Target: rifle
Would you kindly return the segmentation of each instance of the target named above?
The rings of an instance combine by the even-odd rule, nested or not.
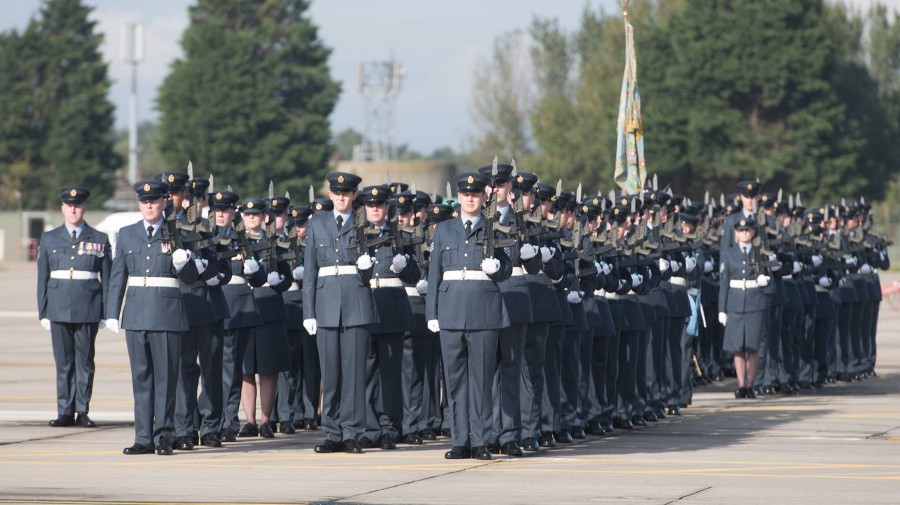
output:
[[[494,258],[495,249],[511,247],[517,244],[515,238],[496,238],[496,231],[509,235],[511,231],[509,227],[500,225],[497,216],[497,207],[496,190],[490,192],[486,208],[485,222],[483,226],[484,235],[482,240],[483,252],[483,258]],[[498,174],[498,160],[495,155],[493,162],[491,174],[491,187],[496,188],[496,178]]]

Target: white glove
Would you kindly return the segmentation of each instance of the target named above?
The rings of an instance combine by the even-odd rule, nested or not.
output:
[[[857,264],[857,259],[855,256],[851,256],[851,257],[845,259],[845,264],[848,265],[853,266]]]
[[[221,274],[218,274],[205,281],[207,285],[212,287],[220,285],[221,279],[219,276]]]
[[[618,282],[618,286],[617,291],[622,289],[625,285],[626,281],[623,279],[619,279]]]
[[[668,271],[671,265],[670,265],[669,261],[664,258],[659,258],[658,260],[659,268],[660,272],[664,272]]]
[[[612,272],[612,268],[609,264],[605,262],[601,262],[600,264],[604,275],[608,275]]]
[[[372,258],[368,254],[364,254],[358,258],[356,263],[359,270],[367,270],[371,268],[374,264]]]
[[[685,261],[685,267],[686,273],[690,273],[696,268],[697,264],[696,260],[692,257],[688,257]]]
[[[297,281],[301,281],[303,280],[304,272],[304,267],[305,266],[301,265],[293,269],[292,274],[295,280]]]
[[[839,287],[843,287],[846,283],[847,282],[847,278],[845,277],[841,277],[843,278],[840,278],[838,283]]]
[[[491,275],[499,271],[500,263],[498,259],[494,258],[484,258],[481,263],[481,268],[484,273],[488,275]]]
[[[393,257],[391,266],[390,270],[396,274],[400,274],[407,266],[407,259],[405,255],[401,254],[398,254]]]
[[[104,320],[100,320],[98,323],[98,329],[105,329],[106,327],[106,321]]]
[[[439,321],[435,319],[436,320],[428,320],[427,323],[427,327],[430,331],[434,333],[438,333],[440,332]]]
[[[724,312],[719,312],[718,315],[718,319],[720,323],[722,326],[726,326],[727,320],[727,314]]]
[[[759,287],[766,287],[769,283],[769,277],[765,275],[759,275],[757,279],[757,283]]]
[[[800,273],[802,269],[802,265],[799,261],[794,261],[793,264],[793,269],[792,273],[795,274]]]
[[[245,275],[251,275],[256,273],[260,269],[260,265],[256,260],[252,259],[245,259],[243,265],[243,271]]]
[[[708,273],[712,272],[714,267],[712,261],[708,260],[707,259],[704,263],[704,273]]]
[[[199,258],[195,258],[194,260],[198,273],[202,275],[208,266],[208,260]]]
[[[677,273],[681,271],[682,266],[680,262],[676,261],[670,261],[670,266],[672,270],[673,273]]]
[[[204,207],[201,211],[201,215],[203,219],[207,219],[209,218],[210,208],[208,207]]]
[[[180,272],[188,262],[191,258],[190,252],[184,249],[176,249],[172,255],[172,262],[176,272]]]
[[[832,282],[831,278],[827,276],[821,276],[818,281],[819,285],[826,288],[831,286]]]
[[[864,263],[860,269],[860,273],[865,274],[869,274],[873,272],[873,271],[872,267],[868,264]]]
[[[279,284],[284,280],[284,276],[283,276],[277,272],[270,272],[267,276],[267,281],[270,287],[274,287],[275,285]]]
[[[107,319],[105,323],[107,329],[117,334],[119,333],[119,324],[118,319]]]
[[[885,261],[886,257],[886,255],[884,251],[880,251],[879,254],[880,259],[882,262]]]
[[[44,330],[50,331],[51,327],[51,323],[49,319],[45,318],[40,320],[40,324]]]
[[[538,247],[528,243],[526,243],[521,246],[519,251],[521,260],[526,261],[531,259],[536,256],[539,251]]]
[[[772,262],[776,262],[777,260],[777,255],[773,254],[770,254],[768,257],[769,261]]]
[[[314,317],[309,319],[304,319],[302,325],[310,335],[315,335],[317,330],[317,321]]]
[[[811,258],[812,263],[814,267],[817,267],[821,265],[823,260],[822,256],[818,255],[812,255]]]
[[[542,263],[548,263],[552,258],[554,253],[552,249],[543,245],[540,249]]]
[[[570,291],[567,295],[567,299],[570,304],[576,304],[582,302],[582,298],[584,293],[580,291]]]
[[[428,284],[427,280],[419,280],[415,287],[417,291],[420,295],[423,295],[427,293],[428,288]]]
[[[631,273],[632,286],[638,286],[642,284],[643,282],[643,276],[640,274],[633,273],[632,275]]]

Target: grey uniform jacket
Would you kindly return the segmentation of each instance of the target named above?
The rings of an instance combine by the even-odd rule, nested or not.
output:
[[[392,246],[386,245],[371,249],[370,254],[375,262],[372,269],[375,286],[373,292],[380,322],[372,331],[373,334],[385,334],[404,333],[413,330],[413,318],[409,301],[405,287],[401,286],[389,287],[378,287],[381,279],[395,279],[399,278],[402,283],[414,285],[420,279],[420,272],[417,262],[414,248],[410,246],[403,249],[402,253],[407,255],[407,266],[397,275],[390,269],[393,259]],[[409,234],[402,232],[405,240],[409,240]]]
[[[721,312],[742,313],[766,310],[770,303],[762,288],[750,288],[746,289],[730,287],[730,280],[741,280],[756,281],[760,273],[755,256],[759,253],[753,248],[745,259],[738,246],[733,246],[721,250],[720,255],[721,266],[718,310]]]
[[[223,279],[221,290],[227,304],[228,316],[224,322],[225,328],[231,330],[259,326],[262,321],[250,286],[260,287],[266,282],[266,275],[264,269],[260,268],[257,272],[249,276],[244,274],[243,265],[244,258],[239,254],[226,261],[227,267],[231,274],[227,280]],[[222,238],[228,238],[232,240],[220,247],[225,250],[237,251],[240,247],[233,228],[217,229],[217,234]]]
[[[510,320],[511,324],[531,323],[533,319],[533,313],[528,282],[525,275],[514,275],[499,284]],[[518,245],[507,249],[513,267],[519,267],[529,274],[537,274],[541,269],[541,258],[540,253],[528,260],[521,260]],[[501,225],[508,226],[514,215],[511,207],[507,206],[507,210],[500,220]]]
[[[426,302],[426,320],[439,320],[441,330],[481,330],[505,328],[511,324],[498,283],[509,278],[512,270],[511,259],[502,249],[497,249],[494,256],[500,263],[500,269],[486,280],[443,280],[443,272],[461,270],[481,272],[483,246],[479,243],[484,237],[484,224],[486,220],[483,215],[467,237],[463,222],[458,217],[438,224],[435,229],[433,246],[430,258]]]
[[[143,227],[143,220],[120,229],[111,273],[106,308],[106,318],[117,318],[122,311],[121,325],[123,329],[130,330],[162,332],[167,331],[187,331],[189,327],[186,307],[179,287],[148,287],[127,285],[129,277],[170,278],[189,284],[196,282],[198,274],[194,261],[189,261],[177,275],[172,264],[172,256],[163,250],[175,245],[163,241],[159,229],[154,230],[153,238],[148,240],[146,231]]]
[[[354,218],[353,214],[344,222],[341,229],[337,230],[333,212],[323,212],[315,214],[309,219],[304,261],[303,298],[303,307],[304,319],[316,318],[318,327],[330,328],[363,326],[373,324],[379,321],[372,291],[369,286],[369,281],[372,275],[372,268],[354,274],[319,276],[319,270],[324,267],[341,266],[355,268],[358,257],[356,248]]]
[[[38,254],[38,273],[37,296],[39,318],[63,323],[88,323],[99,322],[103,316],[111,266],[111,251],[107,235],[92,228],[85,223],[80,235],[75,242],[64,226],[45,232],[41,237]],[[99,272],[100,279],[83,280],[50,278],[52,271],[71,271]]]

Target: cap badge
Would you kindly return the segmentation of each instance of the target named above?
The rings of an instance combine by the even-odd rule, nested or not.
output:
[[[628,202],[626,198],[624,198],[621,200],[621,204],[623,205],[627,205]]]
[[[467,181],[467,183],[471,184],[474,183],[474,177],[472,176],[468,176]]]
[[[215,195],[216,200],[221,200],[223,197],[222,193],[220,192]]]
[[[169,174],[168,178],[168,182],[171,183],[173,183],[175,180],[175,178],[173,174]]]
[[[741,220],[740,223],[741,226],[746,226],[746,220]]]
[[[582,207],[582,211],[585,213],[587,213],[589,209],[587,205],[585,205]]]
[[[338,183],[343,183],[344,181],[345,180],[343,175],[340,175],[337,179]]]
[[[71,197],[76,197],[77,195],[77,190],[73,188],[74,189],[71,189],[69,193]]]
[[[406,200],[404,199],[406,198],[402,196],[398,198],[398,203],[400,204],[404,204]]]
[[[520,184],[524,182],[524,177],[520,175],[517,178],[517,182],[520,183]]]
[[[315,206],[316,210],[322,210],[322,205],[321,203],[317,203]]]
[[[748,183],[746,186],[747,191],[748,190],[752,190],[753,188],[753,187],[752,183]]]
[[[371,191],[371,193],[373,196],[377,196],[378,194],[378,189],[376,188],[372,188]]]
[[[599,205],[599,203],[600,203],[598,198],[594,198],[592,202],[595,205]]]
[[[151,188],[151,186],[147,183],[145,183],[143,187],[143,191],[145,192],[149,192]]]
[[[278,205],[278,201],[274,199],[273,199],[271,203],[273,207],[276,207]]]
[[[440,209],[438,207],[434,207],[433,212],[436,216],[437,215],[440,213]]]
[[[246,207],[248,208],[252,208],[254,207],[254,203],[251,201],[252,202],[248,202]]]

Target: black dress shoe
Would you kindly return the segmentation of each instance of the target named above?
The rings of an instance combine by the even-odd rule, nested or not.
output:
[[[633,424],[630,420],[624,419],[620,419],[616,418],[613,424],[614,428],[616,429],[633,430]]]
[[[776,391],[774,386],[768,385],[763,388],[763,393],[767,395],[773,395],[777,392]]]
[[[366,449],[374,447],[376,445],[376,441],[374,441],[366,437],[360,437],[360,438],[357,442],[359,446],[363,449]]]
[[[755,388],[747,388],[747,391],[746,398],[751,399],[755,399],[758,397],[757,392]]]
[[[597,436],[601,436],[605,435],[605,431],[599,421],[594,420],[589,422],[585,430],[586,434]]]
[[[539,452],[540,446],[537,438],[533,437],[528,437],[522,440],[522,450],[530,452]]]
[[[490,443],[486,446],[487,450],[491,452],[492,453],[499,453],[500,451],[500,446],[499,442],[494,442]]]
[[[173,448],[171,443],[167,441],[161,441],[156,447],[156,454],[163,456],[168,456],[173,454]]]
[[[274,438],[274,432],[270,423],[262,423],[259,428],[259,436],[263,438]]]
[[[643,420],[647,422],[658,422],[658,418],[653,412],[649,411],[648,411],[643,414]]]
[[[296,428],[293,423],[289,421],[285,421],[280,423],[280,427],[279,432],[285,434],[296,434]]]
[[[800,381],[798,384],[800,389],[803,390],[808,390],[812,389],[812,383],[809,381]]]
[[[516,442],[512,441],[503,444],[500,448],[500,454],[503,454],[514,457],[520,457],[524,456],[523,450],[519,446]]]
[[[56,427],[69,427],[75,425],[75,421],[73,416],[69,415],[60,415],[56,419],[49,421],[49,426]]]
[[[658,420],[667,418],[666,417],[666,407],[662,406],[659,406],[654,413],[656,416]]]
[[[484,446],[480,446],[478,447],[473,447],[471,450],[471,458],[479,460],[492,460],[492,453]]]
[[[132,445],[134,446],[127,447],[123,450],[123,454],[128,455],[154,454],[154,449],[152,446],[148,446],[137,444]]]
[[[631,420],[632,424],[635,426],[643,426],[641,427],[647,426],[647,424],[642,417],[638,416],[634,416]]]
[[[543,432],[540,437],[539,442],[540,447],[553,448],[557,447],[557,442],[555,438],[553,433],[548,431],[549,432]]]
[[[190,437],[177,437],[174,444],[174,449],[181,450],[193,450],[195,446],[194,445]]]
[[[257,425],[249,423],[246,423],[240,430],[237,434],[237,436],[242,438],[249,437],[255,437],[259,436],[259,429]]]
[[[419,437],[420,437],[424,440],[434,441],[437,437],[433,430],[429,429],[426,428],[418,433]]]
[[[387,434],[383,434],[380,439],[380,443],[379,445],[382,450],[396,450],[396,443],[393,439],[393,437]]]
[[[441,430],[440,433],[442,437],[450,438],[452,435],[450,428],[445,428]]]
[[[668,415],[681,416],[681,409],[679,405],[668,406]]]
[[[237,438],[237,434],[230,430],[227,430],[223,432],[221,439],[222,442],[236,442]]]
[[[352,439],[348,439],[343,442],[343,450],[345,453],[356,454],[360,454],[363,452],[362,449],[357,441]]]
[[[315,446],[314,451],[321,454],[324,453],[335,453],[344,451],[343,447],[341,443],[326,439],[323,444]]]
[[[300,425],[304,430],[317,430],[318,426],[315,420],[306,418],[301,420]]]
[[[553,435],[558,443],[563,443],[567,444],[573,442],[573,439],[569,431],[565,430],[561,430]]]
[[[454,446],[444,454],[445,459],[467,459],[471,458],[471,450],[467,447],[458,446]]]
[[[735,398],[746,398],[748,393],[748,388],[743,387],[739,387],[741,388],[736,389],[734,393]]]
[[[401,443],[412,445],[421,445],[424,443],[422,438],[419,434],[415,433],[410,433],[402,436],[400,440]]]
[[[571,431],[571,436],[573,439],[577,439],[581,440],[586,439],[586,435],[584,430],[583,428],[579,426],[575,426]]]
[[[614,430],[614,426],[612,421],[606,421],[605,423],[601,423],[603,426],[604,431],[607,433],[612,433]]]
[[[200,440],[199,432],[195,431],[193,431],[190,438],[194,446],[199,445],[199,438]]]
[[[217,448],[222,447],[222,442],[217,433],[209,433],[202,436],[200,440],[201,445],[206,447]]]
[[[91,428],[96,427],[96,423],[88,417],[87,413],[78,413],[75,419],[75,425],[81,427],[87,427]]]

